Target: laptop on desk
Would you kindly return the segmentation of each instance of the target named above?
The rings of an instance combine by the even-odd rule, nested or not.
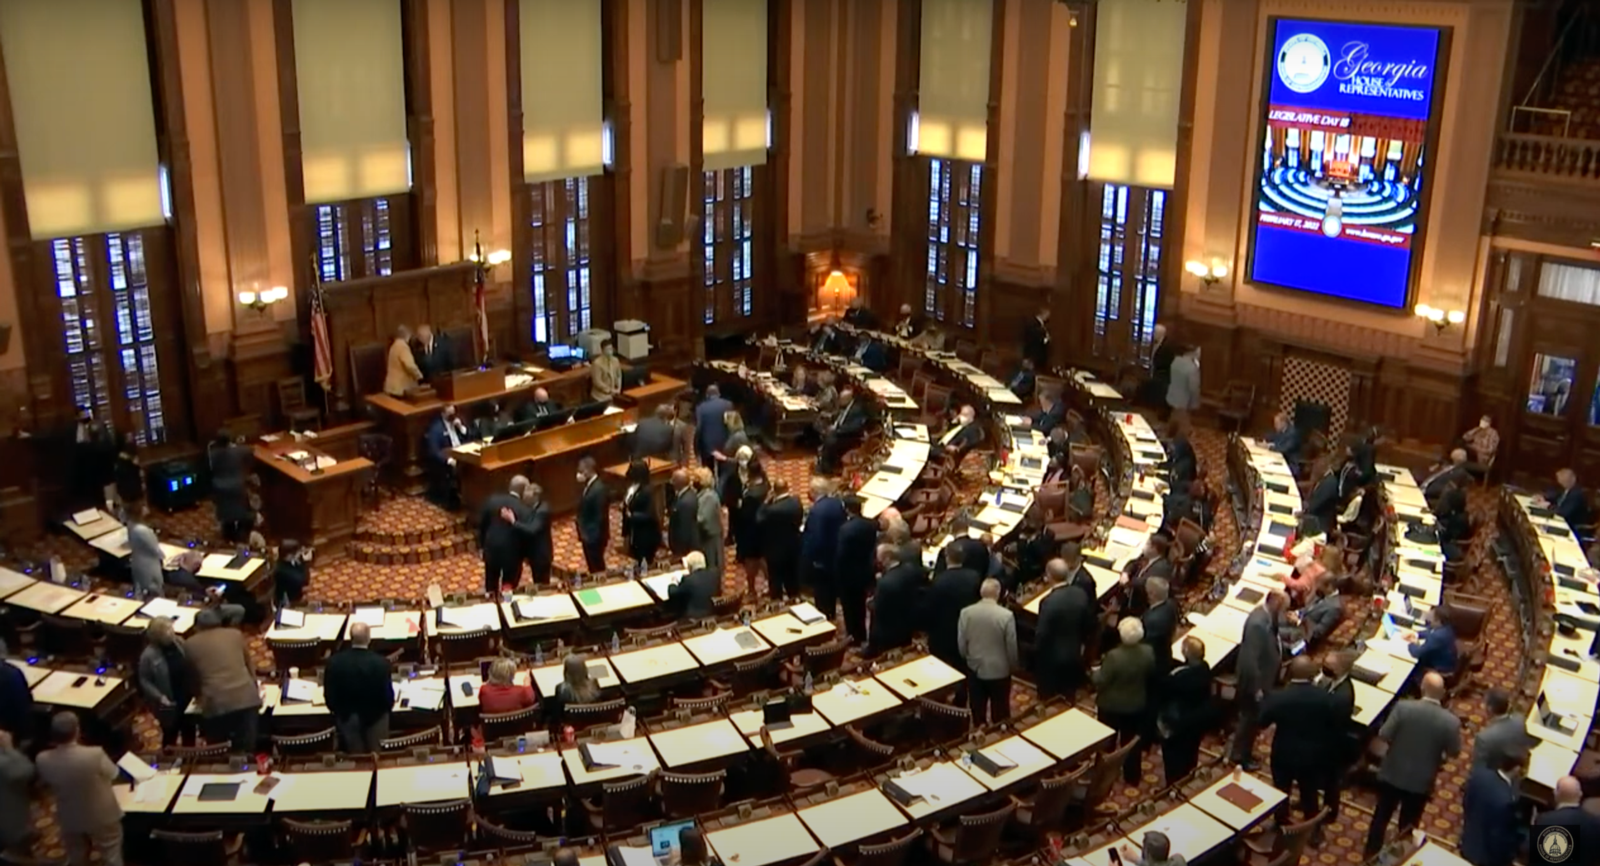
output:
[[[1575,733],[1576,727],[1574,723],[1561,714],[1554,711],[1549,702],[1546,693],[1541,691],[1538,697],[1536,706],[1541,724],[1547,728],[1565,734]]]

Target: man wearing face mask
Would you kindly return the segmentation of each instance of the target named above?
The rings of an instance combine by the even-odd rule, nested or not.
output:
[[[76,510],[104,504],[108,496],[106,487],[112,483],[117,450],[116,437],[108,426],[96,419],[91,408],[86,406],[80,409],[77,421],[66,437],[68,441],[70,484],[72,498],[71,509]]]
[[[448,509],[453,509],[457,503],[455,472],[456,461],[450,452],[466,442],[468,438],[466,426],[460,419],[454,406],[446,405],[431,423],[425,435],[426,457],[430,479],[430,499]]]
[[[591,398],[597,402],[608,402],[622,390],[622,369],[620,361],[615,355],[615,346],[609,338],[601,342],[600,355],[591,362]]]
[[[921,323],[914,315],[912,306],[908,304],[902,304],[899,311],[899,318],[894,327],[894,334],[903,339],[912,339],[921,331]]]
[[[524,489],[521,497],[524,507],[523,518],[517,522],[518,531],[522,533],[524,542],[524,556],[529,566],[533,582],[537,585],[549,585],[553,560],[553,543],[550,527],[551,517],[549,507],[542,499],[542,486],[531,482]]]
[[[605,552],[609,537],[608,492],[598,477],[596,462],[591,456],[580,459],[577,475],[577,479],[581,492],[576,521],[576,528],[588,572],[594,574],[605,571]]]
[[[946,453],[957,456],[959,464],[959,457],[982,441],[983,432],[976,422],[976,412],[972,405],[962,405],[951,424],[932,449],[934,458]]]

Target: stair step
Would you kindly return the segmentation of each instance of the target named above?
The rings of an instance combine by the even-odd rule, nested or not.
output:
[[[439,537],[394,543],[358,538],[348,546],[349,555],[356,561],[370,564],[385,565],[417,564],[434,562],[477,551],[476,538],[470,533],[460,530],[443,534]]]
[[[406,546],[423,545],[433,542],[445,540],[465,532],[465,518],[451,516],[446,520],[440,520],[417,526],[400,529],[389,529],[371,525],[357,528],[354,538],[358,544],[368,544],[382,546]]]

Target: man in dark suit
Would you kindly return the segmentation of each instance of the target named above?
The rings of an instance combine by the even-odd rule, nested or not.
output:
[[[922,596],[928,585],[919,563],[907,558],[908,551],[905,545],[881,544],[877,552],[879,566],[884,569],[872,598],[872,613],[868,644],[864,656],[871,658],[891,650],[910,645],[917,627],[917,613],[923,606]]]
[[[787,481],[780,477],[773,477],[769,497],[757,510],[757,523],[760,539],[760,548],[768,576],[769,595],[773,598],[800,599],[801,528],[804,521],[803,507],[798,497],[790,493]]]
[[[956,670],[966,672],[966,666],[960,651],[958,630],[961,611],[979,600],[983,575],[965,563],[962,549],[952,545],[944,550],[947,568],[935,576],[925,598],[926,614],[924,618],[930,653]]]
[[[714,600],[721,590],[721,576],[707,566],[704,554],[696,550],[683,556],[682,563],[686,573],[677,583],[669,587],[667,604],[678,618],[697,620],[712,616],[714,611]]]
[[[959,560],[981,576],[988,575],[991,569],[991,554],[988,546],[978,539],[967,535],[960,535],[951,541],[940,554],[933,570],[937,574],[954,567],[951,563],[957,561],[951,557],[951,551],[959,551]]]
[[[1436,671],[1423,675],[1421,683],[1422,698],[1402,700],[1394,706],[1378,734],[1388,746],[1378,772],[1378,795],[1364,850],[1364,857],[1371,858],[1382,849],[1389,822],[1398,808],[1400,832],[1406,833],[1417,825],[1430,798],[1439,770],[1448,759],[1459,754],[1461,747],[1461,724],[1459,718],[1441,704],[1446,692],[1443,678]]]
[[[540,485],[530,482],[523,492],[524,511],[517,523],[518,532],[523,536],[524,556],[528,563],[532,579],[536,585],[543,586],[550,582],[553,559],[553,541],[551,533],[551,516],[549,506],[543,499],[543,491]]]
[[[1292,471],[1294,469],[1302,447],[1302,438],[1299,430],[1291,421],[1289,414],[1285,412],[1277,412],[1274,417],[1274,429],[1266,439],[1269,449],[1281,455]]]
[[[582,548],[587,570],[591,575],[605,571],[605,553],[609,538],[608,492],[598,477],[596,462],[592,457],[584,457],[579,462],[577,476],[581,491],[576,520],[576,531]]]
[[[970,405],[962,405],[947,429],[932,446],[932,456],[938,457],[947,453],[956,456],[963,455],[972,448],[977,446],[983,439],[983,430],[977,422],[975,408]]]
[[[840,351],[840,337],[832,325],[824,322],[813,322],[808,331],[808,342],[811,352],[819,354],[833,354]]]
[[[0,729],[12,733],[16,742],[23,743],[32,740],[34,703],[29,685],[21,669],[9,664],[4,664],[9,670],[0,669]],[[0,642],[0,653],[5,650],[4,642]]]
[[[1505,690],[1494,687],[1484,694],[1484,707],[1488,720],[1473,739],[1473,767],[1499,767],[1504,757],[1525,757],[1538,741],[1528,733],[1524,714],[1512,713],[1509,696]]]
[[[1518,808],[1520,779],[1517,774],[1523,762],[1520,758],[1503,754],[1494,766],[1478,766],[1471,770],[1462,798],[1463,813],[1461,834],[1458,848],[1463,859],[1475,866],[1512,866],[1519,849],[1523,823]]]
[[[1150,536],[1139,558],[1129,562],[1120,581],[1126,588],[1126,606],[1124,613],[1131,616],[1140,616],[1152,603],[1147,595],[1147,584],[1151,579],[1160,578],[1170,581],[1173,576],[1173,565],[1168,555],[1171,547],[1171,538],[1158,532]]]
[[[813,591],[815,603],[819,610],[830,619],[834,616],[837,600],[834,565],[838,547],[839,533],[848,516],[841,500],[834,493],[834,482],[830,479],[818,476],[812,478],[810,492],[812,506],[803,528],[801,538],[801,557],[802,579]]]
[[[1259,723],[1257,718],[1261,701],[1275,688],[1282,657],[1282,648],[1278,632],[1279,619],[1288,606],[1288,595],[1281,590],[1273,590],[1246,618],[1237,655],[1237,696],[1239,723],[1232,745],[1231,760],[1251,771],[1256,765],[1251,754]]]
[[[1007,388],[1020,399],[1027,400],[1033,396],[1036,385],[1036,373],[1032,359],[1025,357],[1020,360],[1019,370],[1007,381]]]
[[[108,497],[105,488],[114,481],[118,447],[117,436],[110,426],[98,420],[89,406],[82,406],[77,421],[66,433],[69,476],[70,507],[73,511],[103,505]]]
[[[1453,448],[1450,453],[1447,460],[1432,467],[1419,484],[1426,501],[1432,506],[1450,486],[1459,486],[1470,483],[1472,479],[1469,472],[1467,451],[1463,448]]]
[[[859,496],[849,495],[842,500],[848,517],[839,530],[837,552],[835,562],[835,577],[840,603],[843,609],[846,631],[852,641],[863,644],[867,641],[866,617],[867,596],[874,583],[878,527],[876,520],[864,517],[862,513],[863,501]]]
[[[900,338],[909,340],[922,331],[922,322],[914,313],[911,304],[902,304],[899,311],[899,316],[893,328],[893,333]]]
[[[424,379],[432,379],[453,370],[455,366],[453,351],[448,339],[442,334],[436,336],[429,325],[425,323],[417,326],[415,333],[414,360]]]
[[[484,441],[492,440],[513,426],[515,422],[512,412],[509,407],[495,403],[490,406],[488,411],[479,417],[472,426],[472,433],[475,438]]]
[[[1429,609],[1427,620],[1430,627],[1419,632],[1406,632],[1407,651],[1417,662],[1417,669],[1438,671],[1442,674],[1449,674],[1453,672],[1458,661],[1459,652],[1455,632],[1449,621],[1446,607],[1440,606]]]
[[[1196,479],[1198,468],[1198,459],[1194,449],[1188,438],[1189,430],[1187,421],[1181,417],[1173,420],[1171,427],[1172,434],[1166,446],[1168,454],[1167,468],[1169,486],[1188,488]]]
[[[1329,810],[1329,819],[1318,827],[1312,838],[1319,844],[1323,834],[1322,827],[1333,823],[1340,813],[1342,783],[1348,768],[1360,754],[1364,741],[1349,722],[1354,716],[1356,710],[1354,686],[1349,675],[1357,655],[1347,650],[1328,653],[1324,659],[1324,674],[1319,683],[1331,696],[1337,717],[1345,721],[1342,728],[1337,753],[1332,755],[1323,788],[1323,801]]]
[[[1302,817],[1309,818],[1321,809],[1319,801],[1330,767],[1330,758],[1342,744],[1343,732],[1349,721],[1349,716],[1340,716],[1331,693],[1317,685],[1318,663],[1303,654],[1295,658],[1290,665],[1290,681],[1285,687],[1270,694],[1261,703],[1258,718],[1259,727],[1274,727],[1270,759],[1273,786],[1289,795],[1298,785]],[[1290,801],[1286,798],[1275,813],[1278,826],[1287,826],[1291,821]]]
[[[1165,325],[1157,323],[1152,330],[1152,339],[1150,377],[1143,390],[1143,402],[1150,407],[1166,408],[1166,397],[1170,385],[1172,364],[1176,358],[1176,347],[1166,339],[1167,330]]]
[[[1031,360],[1035,370],[1046,371],[1050,370],[1050,339],[1049,322],[1052,310],[1047,306],[1042,306],[1037,314],[1025,323],[1022,338],[1023,356]]]
[[[1575,535],[1579,534],[1580,528],[1594,524],[1586,490],[1578,486],[1575,471],[1569,468],[1563,468],[1556,473],[1557,487],[1546,491],[1539,504],[1549,509],[1565,520]]]
[[[516,413],[516,421],[523,422],[538,419],[561,412],[562,408],[561,404],[551,400],[547,391],[543,387],[534,389],[532,399],[522,405]]]
[[[657,407],[652,415],[638,421],[634,434],[632,456],[635,460],[654,457],[677,463],[682,461],[674,408],[671,404],[663,403]]]
[[[861,334],[854,356],[861,365],[877,373],[882,373],[889,368],[889,357],[885,346],[869,334]]]
[[[668,546],[673,555],[680,558],[692,550],[698,549],[699,533],[697,521],[698,496],[691,483],[688,471],[683,469],[673,471],[670,482],[673,492],[668,517]]]
[[[832,422],[824,432],[816,468],[818,474],[831,475],[836,473],[844,451],[861,436],[869,420],[868,408],[863,401],[857,399],[853,389],[845,388],[839,394],[840,408]]]
[[[1046,564],[1046,573],[1053,586],[1040,604],[1036,636],[1035,672],[1041,699],[1060,696],[1071,697],[1084,680],[1083,650],[1097,611],[1093,594],[1085,592],[1082,584],[1073,580],[1081,565],[1081,556],[1075,543],[1069,543],[1063,553],[1072,556],[1052,560]]]
[[[1343,600],[1338,591],[1336,578],[1331,574],[1325,573],[1317,579],[1314,598],[1299,612],[1300,623],[1294,631],[1310,645],[1317,645],[1335,630],[1342,619],[1344,610]]]
[[[1030,427],[1047,436],[1066,419],[1066,406],[1059,394],[1048,388],[1037,391],[1037,407],[1028,414]]]
[[[491,494],[486,500],[479,516],[477,531],[479,545],[485,568],[485,591],[491,595],[498,595],[503,588],[514,589],[518,584],[527,546],[526,534],[518,531],[518,524],[528,519],[527,508],[523,498],[529,482],[527,478],[519,475],[512,478],[508,492]]]
[[[704,400],[695,408],[694,447],[701,466],[716,467],[716,454],[722,452],[730,434],[724,416],[733,408],[732,403],[722,397],[718,386],[714,384],[706,387]]]
[[[456,459],[449,453],[469,440],[466,427],[457,414],[456,407],[447,404],[433,420],[425,433],[426,459],[430,480],[430,499],[450,511],[456,507],[458,496],[455,474]]]
[[[878,323],[876,315],[868,308],[860,294],[851,299],[842,319],[845,323],[855,328],[873,330],[877,329]]]
[[[1552,808],[1539,813],[1533,822],[1532,843],[1537,844],[1543,831],[1550,827],[1561,827],[1576,837],[1574,841],[1582,858],[1574,862],[1579,866],[1591,866],[1600,861],[1600,856],[1594,852],[1600,851],[1600,816],[1596,816],[1582,808],[1583,790],[1580,780],[1576,776],[1568,775],[1558,780],[1554,792]]]
[[[1145,590],[1149,605],[1140,618],[1144,629],[1143,642],[1152,646],[1155,658],[1154,672],[1158,678],[1165,676],[1173,665],[1172,646],[1180,616],[1177,602],[1169,597],[1170,590],[1168,580],[1161,577],[1151,577],[1146,581]]]

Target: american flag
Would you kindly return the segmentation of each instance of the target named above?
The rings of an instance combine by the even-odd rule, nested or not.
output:
[[[474,310],[475,318],[474,339],[477,356],[481,361],[487,361],[490,353],[490,341],[486,305],[486,274],[488,264],[484,258],[481,243],[475,240]]]
[[[330,339],[324,302],[323,290],[315,262],[313,262],[311,296],[310,324],[313,347],[314,369],[314,380],[326,391],[330,390],[334,371]]]

